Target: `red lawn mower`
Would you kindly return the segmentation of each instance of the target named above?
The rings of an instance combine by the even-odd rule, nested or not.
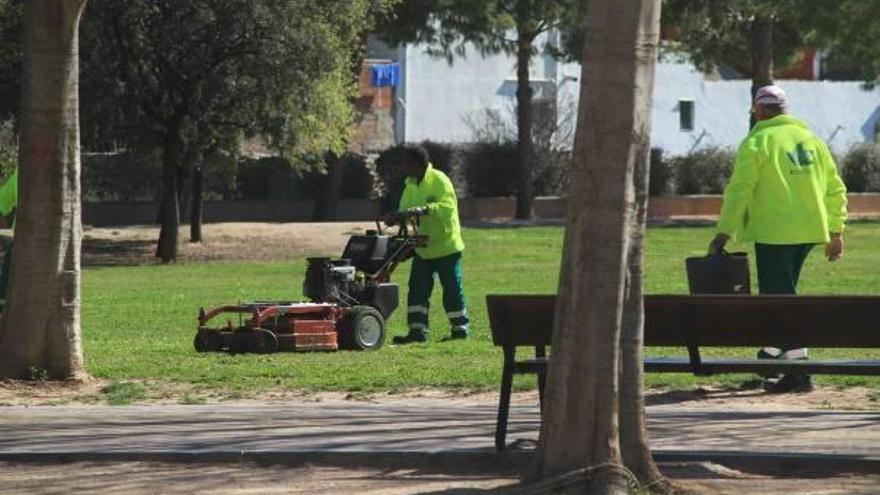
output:
[[[428,238],[416,234],[419,220],[419,212],[409,212],[390,219],[376,221],[377,229],[350,237],[340,259],[309,258],[302,291],[311,302],[261,301],[224,305],[209,309],[200,308],[198,319],[198,330],[194,340],[195,349],[200,352],[225,351],[236,353],[272,353],[280,351],[335,351],[340,348],[355,350],[373,350],[382,347],[386,333],[385,322],[399,305],[399,287],[391,281],[391,275],[398,265],[413,255],[416,247],[424,246]],[[223,314],[236,314],[238,322],[227,319],[221,326],[211,327],[208,323]],[[383,228],[383,222],[389,226],[398,225],[397,233],[389,236]]]

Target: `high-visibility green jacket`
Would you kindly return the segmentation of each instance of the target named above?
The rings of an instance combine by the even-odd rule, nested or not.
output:
[[[403,212],[410,208],[417,207],[427,207],[427,214],[420,219],[419,234],[428,236],[427,246],[416,249],[417,254],[424,259],[434,259],[449,255],[463,250],[465,246],[462,238],[458,210],[458,203],[453,184],[446,174],[434,168],[429,164],[421,181],[410,178],[405,179],[405,187],[399,205],[399,211]]]
[[[842,232],[846,216],[846,189],[826,144],[811,132],[807,125],[794,117],[784,114],[757,123],[738,148],[732,176],[724,192],[722,210],[717,230],[737,240],[779,245],[789,244],[828,243],[830,233]]]
[[[17,208],[18,198],[18,192],[17,167],[11,175],[0,187],[0,215],[7,217],[13,214]],[[14,219],[11,227],[14,228]]]

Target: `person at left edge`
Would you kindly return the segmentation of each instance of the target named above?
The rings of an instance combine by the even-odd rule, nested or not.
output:
[[[15,213],[17,208],[18,196],[18,190],[17,167],[10,176],[0,187],[0,214],[6,225],[14,230],[15,222]],[[9,276],[12,256],[13,245],[11,242],[5,253],[0,271],[0,307],[5,307]]]

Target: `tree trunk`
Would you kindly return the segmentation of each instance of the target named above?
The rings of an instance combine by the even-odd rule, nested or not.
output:
[[[643,486],[650,486],[653,493],[672,491],[672,486],[660,472],[651,455],[647,431],[644,392],[643,350],[644,320],[643,254],[647,211],[650,143],[644,139],[642,155],[638,159],[633,173],[635,198],[634,214],[631,219],[630,236],[628,248],[628,266],[620,345],[621,364],[620,371],[620,442],[624,464],[635,476]],[[649,123],[651,118],[648,114],[643,122]],[[640,108],[646,111],[650,109],[648,105]],[[637,136],[650,136],[648,132]]]
[[[759,88],[765,86],[773,84],[773,74],[774,70],[773,53],[773,19],[770,17],[758,16],[753,20],[751,25],[752,51],[752,78],[751,95],[753,100]],[[753,110],[750,117],[750,129],[756,122],[756,117]]]
[[[192,184],[192,196],[190,226],[190,242],[195,243],[202,242],[203,205],[203,165],[201,161],[193,167]]]
[[[531,87],[529,74],[532,51],[532,42],[534,37],[528,30],[528,17],[531,12],[522,12],[517,21],[518,36],[517,43],[517,89],[516,93],[517,109],[517,153],[518,159],[516,173],[516,180],[517,190],[515,219],[530,219],[533,215],[532,179],[534,162],[532,137],[533,115],[532,99],[533,91]],[[517,2],[523,6],[528,2]]]
[[[161,213],[161,227],[156,256],[160,258],[163,263],[168,263],[176,260],[179,229],[179,213],[177,179],[179,166],[181,161],[183,144],[179,134],[181,127],[180,122],[174,121],[168,128],[163,149],[163,173]]]
[[[620,341],[632,218],[635,206],[634,175],[637,162],[644,158],[650,134],[650,107],[659,28],[660,0],[644,0],[620,4],[606,0],[589,0],[585,34],[579,114],[568,199],[569,206],[553,340],[553,356],[548,373],[548,382],[535,468],[538,478],[548,478],[585,468],[587,493],[596,494],[626,494],[628,478],[622,466],[618,419]]]
[[[312,217],[312,221],[330,221],[335,218],[342,182],[345,170],[343,159],[329,152],[325,160],[327,168],[327,173],[321,177],[319,188],[315,197]]]
[[[22,94],[19,202],[8,302],[0,328],[0,376],[9,378],[46,377],[54,379],[84,378],[80,325],[80,275],[81,217],[78,88],[78,27],[86,0],[30,0],[24,3],[24,62]]]
[[[192,165],[192,158],[189,152],[183,158],[177,171],[176,188],[177,186],[179,222],[181,223],[185,222],[187,215],[189,194],[191,190],[188,186],[188,182]]]

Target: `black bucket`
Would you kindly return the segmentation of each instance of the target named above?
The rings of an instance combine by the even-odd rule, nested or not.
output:
[[[750,294],[750,276],[748,256],[745,252],[725,253],[715,254],[702,257],[692,257],[686,259],[686,268],[690,293],[695,294]]]

